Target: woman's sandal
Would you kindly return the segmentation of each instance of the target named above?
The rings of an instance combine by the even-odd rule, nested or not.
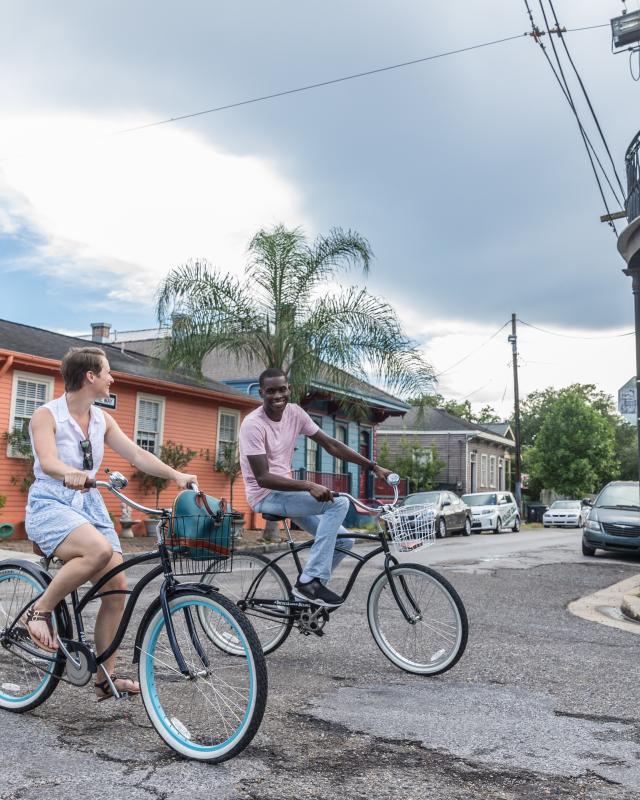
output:
[[[36,609],[31,605],[22,619],[29,637],[38,648],[46,652],[53,653],[57,653],[58,648],[48,646],[31,631],[29,624],[33,622],[44,622],[47,626],[51,639],[55,641],[56,635],[53,629],[52,618],[52,612],[45,612]]]
[[[101,702],[115,696],[112,691],[109,681],[106,679],[100,682],[96,682],[94,685],[98,702]],[[140,694],[140,688],[128,689],[118,687],[117,682],[128,681],[131,685],[135,685],[137,682],[130,678],[125,676],[119,676],[114,673],[110,677],[112,683],[113,683],[120,694],[135,695]]]

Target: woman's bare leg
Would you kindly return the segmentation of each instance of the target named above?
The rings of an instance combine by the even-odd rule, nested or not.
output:
[[[105,651],[114,639],[123,614],[126,603],[126,594],[114,594],[101,598],[101,605],[96,620],[94,635],[97,656]],[[115,576],[102,587],[101,592],[114,591],[122,591],[127,589],[127,583],[124,571]],[[106,573],[124,562],[121,553],[113,553],[111,559],[108,564],[91,578],[94,584]],[[139,691],[138,682],[121,679],[115,683],[119,691]],[[114,671],[116,656],[115,652],[101,665],[110,676]],[[103,679],[98,672],[98,683]]]
[[[34,604],[35,609],[43,612],[52,611],[59,602],[71,592],[105,567],[109,562],[113,554],[112,545],[91,524],[87,523],[73,530],[55,550],[54,555],[65,562],[57,572],[41,597]],[[57,644],[50,634],[45,621],[29,622],[29,628],[32,634],[47,647],[56,648]]]

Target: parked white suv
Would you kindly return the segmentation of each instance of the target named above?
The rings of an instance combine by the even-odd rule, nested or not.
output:
[[[462,496],[462,500],[471,508],[472,516],[472,531],[490,530],[497,534],[504,528],[508,528],[514,532],[520,531],[520,515],[513,495],[509,492],[487,492],[466,494]]]

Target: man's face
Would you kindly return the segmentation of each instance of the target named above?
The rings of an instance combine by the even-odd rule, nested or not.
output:
[[[284,376],[276,376],[264,379],[263,383],[259,390],[259,394],[263,400],[263,406],[265,410],[273,412],[277,416],[281,415],[289,400],[290,396],[290,388]]]

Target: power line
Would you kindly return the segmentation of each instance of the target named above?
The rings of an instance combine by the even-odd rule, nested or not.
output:
[[[485,341],[458,361],[433,376],[434,380],[438,378],[450,371],[465,361],[485,346],[491,341],[510,323],[507,321]]]
[[[536,25],[533,16],[528,0],[523,0],[532,26],[532,36],[541,49],[549,66],[561,89],[576,119],[579,129],[602,200],[608,215],[611,215],[608,205],[593,158],[595,158],[616,201],[623,207],[624,203],[618,198],[615,190],[582,123],[563,72],[561,63],[554,44],[552,32],[549,26],[542,0],[538,0],[560,74],[554,66],[541,39],[542,34]],[[614,223],[610,220],[608,224],[617,238],[617,231]]]
[[[524,33],[433,55],[336,78],[323,81],[299,87],[207,109],[158,121],[153,122],[131,128],[124,129],[114,132],[114,136],[146,129],[204,115],[218,112],[311,90],[397,69],[491,46],[522,38],[528,34]]]
[[[627,337],[635,334],[635,331],[630,331],[625,333],[605,336],[600,336],[590,337],[570,335],[548,330],[522,320],[518,319],[521,324],[549,335],[557,336],[563,338],[592,341],[597,340],[604,340]]]
[[[568,47],[562,32],[556,12],[554,7],[553,0],[548,0],[549,5],[553,14],[559,39],[562,43],[568,59],[573,69],[592,115],[598,131],[610,160],[617,182],[623,197],[625,193],[606,139],[595,111],[581,77],[570,54]]]

